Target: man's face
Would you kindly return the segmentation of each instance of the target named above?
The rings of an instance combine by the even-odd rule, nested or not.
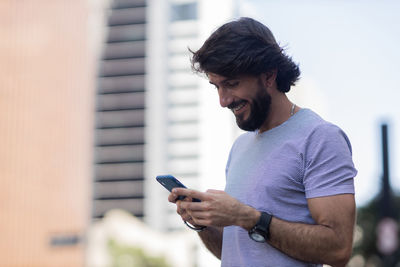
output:
[[[262,82],[260,77],[244,75],[237,78],[227,78],[216,74],[208,73],[209,82],[217,87],[221,106],[229,108],[235,115],[237,124],[242,130],[249,131],[253,131],[260,128],[267,118],[269,111],[271,102],[271,98]]]

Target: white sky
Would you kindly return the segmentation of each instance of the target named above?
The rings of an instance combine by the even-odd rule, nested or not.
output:
[[[264,23],[271,29],[279,43],[287,47],[287,53],[293,57],[294,61],[300,63],[302,81],[294,94],[305,94],[310,107],[322,115],[325,119],[338,125],[346,132],[352,142],[354,161],[359,172],[355,180],[357,205],[364,205],[380,190],[380,178],[382,173],[380,127],[381,122],[389,122],[390,165],[391,183],[396,191],[400,191],[400,170],[399,166],[400,148],[400,77],[399,73],[400,51],[400,2],[392,1],[331,0],[308,1],[290,0],[244,0],[239,2],[241,16],[252,17]]]

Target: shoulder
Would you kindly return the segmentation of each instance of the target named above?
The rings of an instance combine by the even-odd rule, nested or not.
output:
[[[325,122],[316,125],[311,129],[308,135],[309,138],[318,139],[327,139],[331,138],[342,137],[342,138],[346,136],[346,140],[348,138],[347,137],[343,130],[338,126],[329,122]]]
[[[325,122],[317,125],[310,131],[307,137],[307,145],[322,145],[325,147],[348,147],[351,152],[351,147],[350,140],[342,129],[338,126],[329,122]]]
[[[352,154],[352,150],[350,141],[345,132],[337,125],[325,120],[313,111],[308,109],[304,109],[299,112],[299,115],[296,119],[293,128],[296,132],[297,139],[300,149],[306,158],[319,156],[327,153]]]
[[[314,143],[318,143],[330,141],[333,142],[343,142],[350,146],[350,142],[347,136],[343,130],[338,126],[321,118],[318,114],[310,110],[306,109],[299,120],[303,131],[303,138],[305,138],[305,144]]]

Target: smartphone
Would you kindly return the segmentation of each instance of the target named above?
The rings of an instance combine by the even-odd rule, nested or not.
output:
[[[173,176],[171,175],[160,175],[156,177],[156,180],[162,185],[169,191],[171,192],[173,188],[179,187],[183,188],[187,188],[187,187],[183,185],[180,181]],[[187,196],[178,196],[177,200],[182,200]],[[201,202],[201,200],[194,198],[193,198],[192,202]]]

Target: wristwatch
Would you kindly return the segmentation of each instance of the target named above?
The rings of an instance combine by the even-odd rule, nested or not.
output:
[[[248,233],[251,239],[257,242],[266,242],[266,241],[269,237],[269,228],[272,217],[272,215],[268,213],[265,212],[261,212],[261,216],[256,224]]]

